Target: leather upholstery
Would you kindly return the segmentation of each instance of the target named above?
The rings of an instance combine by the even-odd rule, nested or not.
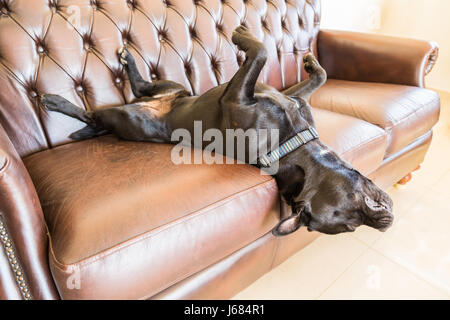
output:
[[[54,284],[49,273],[49,269],[47,257],[47,232],[38,198],[29,175],[13,146],[2,127],[0,126],[0,239],[0,268],[1,272],[0,291],[0,299],[11,299],[27,298],[44,299],[51,299],[57,296]],[[28,290],[18,290],[19,286]]]
[[[232,31],[240,24],[248,25],[254,34],[265,43],[269,53],[268,61],[260,80],[272,85],[279,89],[291,86],[305,77],[302,65],[302,56],[315,47],[320,17],[320,2],[316,0],[261,0],[257,1],[211,0],[119,0],[115,1],[95,0],[6,0],[0,2],[0,103],[0,121],[21,156],[69,142],[68,135],[83,126],[80,122],[57,113],[41,110],[37,98],[42,93],[59,94],[81,107],[90,110],[109,105],[119,105],[130,101],[133,97],[128,80],[117,58],[116,51],[125,44],[137,59],[138,66],[146,80],[167,79],[181,83],[195,94],[200,94],[220,83],[228,81],[236,71],[243,60],[243,56],[230,41]]]
[[[226,257],[217,263],[187,278],[151,297],[151,299],[159,300],[188,299],[227,299],[232,297],[240,291],[235,284],[239,282],[239,287],[245,287],[249,285],[267,272],[272,269],[274,253],[277,251],[277,239],[273,237],[271,233],[269,233],[245,247]]]
[[[432,140],[432,131],[430,131],[425,134],[400,151],[385,159],[381,165],[376,171],[371,173],[368,177],[374,181],[380,188],[387,189],[392,186],[392,181],[399,181],[405,176],[405,172],[410,173],[417,169],[418,165],[422,163],[429,148]]]
[[[257,168],[246,165],[175,165],[170,159],[172,146],[168,145],[121,141],[110,135],[62,146],[38,153],[24,159],[26,165],[33,178],[45,215],[51,237],[50,264],[60,293],[63,298],[140,298],[151,296],[181,279],[221,259],[270,231],[279,220],[279,208],[276,182],[271,176],[261,175]],[[82,290],[69,290],[66,284],[71,272],[80,269]]]
[[[439,49],[436,43],[418,40],[342,31],[320,30],[318,42],[320,64],[327,70],[328,78],[354,81],[388,83],[421,87],[425,86],[424,78],[432,69],[437,59]]]
[[[349,115],[377,125],[385,130],[388,135],[389,142],[385,158],[403,149],[413,141],[428,132],[438,122],[440,110],[440,97],[436,92],[427,89],[408,86],[378,83],[372,83],[329,79],[325,85],[312,95],[311,104],[316,108],[320,108],[335,112]]]
[[[320,137],[321,141],[338,153],[342,158],[350,163],[363,174],[368,174],[377,169],[383,160],[388,142],[388,137],[385,131],[373,124],[349,116],[320,109],[313,108],[313,114]]]
[[[319,41],[320,0],[0,0],[0,172],[0,210],[33,298],[144,298],[155,297],[224,298],[229,297],[312,241],[318,234],[302,231],[277,240],[268,232],[279,219],[289,214],[289,207],[279,201],[274,180],[255,173],[256,169],[248,166],[223,166],[175,167],[169,160],[169,146],[118,141],[110,135],[74,144],[66,137],[83,124],[61,114],[42,110],[37,100],[41,93],[60,94],[82,108],[89,110],[131,101],[133,97],[128,80],[116,56],[117,49],[125,44],[136,58],[139,69],[147,80],[170,79],[181,83],[197,95],[231,78],[244,58],[229,41],[232,30],[240,24],[246,24],[267,47],[270,57],[260,79],[279,89],[288,87],[305,78],[301,57],[311,50],[317,55],[331,78],[367,82],[379,82],[424,87],[423,77],[436,62],[438,47],[432,43],[341,32],[321,31]],[[422,162],[431,140],[431,127],[437,116],[438,103],[432,94],[412,88],[401,92],[417,103],[407,104],[408,113],[415,109],[418,113],[398,123],[385,108],[395,108],[394,116],[404,116],[397,104],[388,102],[394,92],[390,88],[375,85],[382,108],[372,102],[369,118],[343,111],[314,110],[322,140],[383,187],[387,188]],[[4,251],[0,255],[0,298],[21,298],[21,292]],[[371,84],[364,84],[362,92],[352,91],[351,97],[366,111]],[[79,269],[81,289],[69,289],[68,282]],[[403,124],[396,139],[390,141],[395,126]],[[325,101],[330,97],[325,94],[314,99]],[[342,91],[332,95],[338,102]],[[48,248],[46,223],[51,241]],[[384,159],[389,144],[391,155]],[[332,79],[322,92],[331,88]],[[394,127],[386,131],[391,120]]]

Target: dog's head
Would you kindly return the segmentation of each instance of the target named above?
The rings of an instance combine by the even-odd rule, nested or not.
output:
[[[354,231],[358,226],[365,225],[384,231],[391,226],[393,220],[392,209],[393,203],[389,196],[379,188],[369,179],[364,176],[338,157],[334,152],[325,147],[315,155],[308,160],[304,159],[298,163],[291,163],[285,171],[280,174],[279,184],[281,192],[292,207],[294,213],[289,217],[282,220],[273,230],[273,235],[280,236],[289,234],[304,226],[310,231],[316,231],[328,234],[335,234]]]

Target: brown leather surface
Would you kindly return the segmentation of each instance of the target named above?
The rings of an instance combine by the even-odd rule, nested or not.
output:
[[[172,145],[120,141],[111,135],[62,146],[27,157],[24,161],[32,177],[41,201],[51,237],[51,267],[62,298],[140,298],[153,295],[173,283],[215,262],[267,233],[279,220],[278,192],[275,181],[271,176],[261,175],[257,168],[246,165],[174,165],[170,158]],[[83,290],[67,290],[65,284],[73,266],[80,267]]]
[[[385,129],[390,139],[385,158],[399,151],[429,131],[438,122],[440,110],[440,98],[438,94],[431,90],[416,87],[388,84],[349,81],[329,79],[325,85],[312,95],[311,104],[316,108],[320,108],[339,113],[346,114],[361,119]]]
[[[388,189],[401,179],[407,174],[412,172],[416,169],[418,165],[422,163],[429,148],[432,140],[432,132],[430,131],[399,152],[385,159],[380,167],[374,172],[369,175],[369,178],[373,180],[380,188]]]
[[[183,280],[150,298],[153,299],[163,300],[185,299],[229,299],[266,273],[272,268],[273,258],[277,248],[277,240],[269,231],[269,233],[245,247],[237,251],[211,266]]]
[[[318,50],[320,63],[326,69],[329,78],[354,81],[388,83],[424,87],[424,76],[430,72],[435,63],[438,52],[438,47],[436,43],[426,41],[344,31],[321,30],[318,37]]]
[[[188,1],[184,0],[117,0],[113,1],[91,0],[71,0],[59,1],[37,0],[0,1],[0,121],[21,156],[69,142],[68,135],[81,128],[82,123],[57,113],[40,110],[37,97],[43,93],[60,94],[80,107],[89,110],[109,105],[117,105],[129,102],[133,97],[128,80],[117,58],[116,51],[125,44],[136,58],[138,67],[146,80],[169,79],[182,84],[196,94],[200,94],[220,83],[226,82],[233,76],[244,57],[230,41],[232,31],[240,24],[246,24],[256,36],[265,43],[269,53],[268,60],[260,80],[281,89],[292,85],[305,78],[302,56],[311,50],[315,51],[320,18],[320,0],[273,0],[269,1],[217,0]]]
[[[23,270],[24,278],[32,297],[36,299],[55,299],[57,295],[53,282],[50,275],[47,257],[47,232],[38,198],[29,175],[13,146],[0,125],[0,214],[6,234],[1,237],[8,236],[14,251],[7,254],[12,254]],[[12,266],[5,255],[0,258],[1,267],[0,296],[17,298],[17,283],[12,283],[10,274]],[[1,244],[3,252],[3,238]]]
[[[345,160],[349,162],[358,170],[363,174],[367,174],[377,169],[383,160],[387,145],[387,136],[384,130],[372,124],[353,117],[320,109],[313,108],[313,114],[321,141],[339,154]]]

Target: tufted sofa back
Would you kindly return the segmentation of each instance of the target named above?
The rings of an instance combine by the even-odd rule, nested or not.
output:
[[[311,50],[315,51],[320,18],[320,0],[31,0],[0,0],[0,121],[20,155],[25,156],[35,152],[69,142],[68,135],[84,126],[79,122],[58,113],[41,110],[38,97],[43,93],[58,94],[87,110],[128,103],[134,98],[125,73],[115,54],[120,46],[125,45],[136,58],[139,69],[147,80],[168,79],[181,83],[194,94],[199,94],[230,79],[243,61],[244,57],[230,41],[232,31],[240,24],[246,25],[267,46],[269,58],[260,80],[279,89],[291,86],[305,77],[302,67],[302,56]]]

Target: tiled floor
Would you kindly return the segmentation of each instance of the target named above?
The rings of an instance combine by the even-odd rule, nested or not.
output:
[[[413,174],[413,180],[405,186],[394,187],[388,192],[394,200],[395,223],[385,234],[366,227],[360,227],[355,233],[332,236],[323,235],[297,254],[238,294],[234,299],[450,299],[450,103],[450,93],[441,93],[442,105],[441,120],[435,128],[433,142],[421,169]]]

